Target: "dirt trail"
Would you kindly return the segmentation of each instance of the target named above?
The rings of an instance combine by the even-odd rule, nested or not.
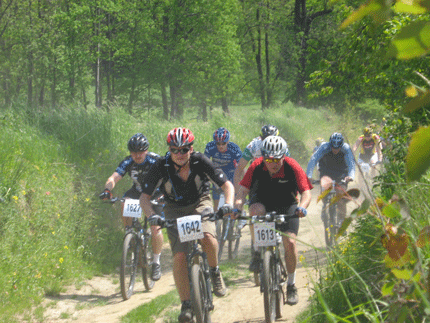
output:
[[[138,282],[133,295],[128,301],[123,301],[120,294],[118,276],[96,277],[86,282],[84,286],[79,289],[72,285],[58,297],[48,297],[43,304],[46,309],[44,313],[44,322],[61,323],[77,322],[94,323],[113,323],[120,322],[121,317],[137,307],[160,295],[165,294],[175,288],[172,274],[169,263],[171,253],[167,245],[165,250],[163,250],[162,267],[163,274],[161,280],[156,283],[152,291],[146,292],[142,282]],[[298,265],[296,273],[296,283],[300,300],[296,306],[283,305],[283,318],[277,321],[282,322],[294,322],[297,315],[306,308],[308,304],[307,300],[311,292],[312,284],[311,277],[316,278],[317,273],[314,267],[316,263],[322,263],[325,254],[315,252],[314,247],[320,248],[325,246],[322,222],[320,218],[321,203],[316,204],[316,197],[320,190],[317,186],[313,190],[313,198],[306,218],[302,219],[300,225],[298,246],[299,256],[302,260]],[[214,299],[215,309],[212,313],[212,322],[217,323],[229,323],[264,322],[263,296],[255,285],[247,270],[248,261],[238,267],[243,269],[243,275],[233,280],[225,297]],[[250,242],[249,228],[245,227],[241,243],[241,252],[249,254]],[[163,319],[159,318],[156,323],[162,323]]]

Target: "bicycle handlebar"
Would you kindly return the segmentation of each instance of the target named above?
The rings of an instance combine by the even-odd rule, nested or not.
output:
[[[178,219],[166,219],[160,218],[162,219],[158,219],[158,223],[157,224],[163,228],[164,227],[168,228],[171,227],[176,227],[176,220]],[[217,212],[205,214],[206,215],[201,215],[202,220],[205,219],[209,220],[210,221],[215,221],[222,218],[222,212],[221,212],[218,210]]]

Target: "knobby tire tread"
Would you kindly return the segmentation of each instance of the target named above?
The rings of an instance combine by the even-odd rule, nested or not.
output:
[[[137,245],[137,241],[136,236],[132,233],[130,233],[125,236],[123,243],[123,248],[121,264],[120,273],[120,281],[121,293],[124,300],[128,300],[133,293],[134,286],[136,279],[137,266],[138,262],[139,252],[139,248]],[[132,241],[134,241],[134,245],[132,247]]]

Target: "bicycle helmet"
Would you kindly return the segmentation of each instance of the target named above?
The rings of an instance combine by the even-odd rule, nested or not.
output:
[[[263,157],[270,158],[282,158],[285,154],[287,150],[287,144],[285,140],[281,137],[279,136],[268,136],[262,143],[261,154],[262,152]]]
[[[128,142],[128,150],[131,152],[137,152],[146,151],[149,147],[149,143],[146,137],[141,133],[136,133],[138,134],[133,135]]]
[[[223,127],[221,127],[214,132],[213,137],[214,141],[217,142],[228,142],[230,138],[230,133],[228,130]]]
[[[344,141],[344,139],[341,133],[334,132],[330,137],[330,138],[329,142],[331,147],[336,149],[341,147],[343,145]]]
[[[175,128],[171,130],[168,134],[167,139],[167,144],[170,146],[181,147],[185,146],[189,146],[193,144],[195,138],[190,129],[178,127],[180,128]]]
[[[363,130],[364,137],[365,136],[371,135],[372,131],[371,128],[367,127],[366,126]]]
[[[279,131],[276,126],[272,125],[266,125],[261,128],[261,136],[263,140],[267,137],[270,136],[277,136],[279,135]]]

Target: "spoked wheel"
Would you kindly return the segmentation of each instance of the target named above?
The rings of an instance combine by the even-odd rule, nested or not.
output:
[[[238,228],[239,223],[240,222],[236,220],[232,220],[230,226],[231,224],[228,240],[228,259],[231,260],[236,258],[237,257],[240,243],[241,233],[241,229]]]
[[[329,228],[330,238],[329,236],[330,242],[330,246],[334,246],[337,242],[336,240],[336,236],[338,232],[338,223],[336,205],[334,204],[329,207],[329,218],[330,216],[329,223]]]
[[[227,219],[221,219],[223,220],[219,220],[217,224],[217,234],[219,250],[218,251],[218,258],[220,262],[223,253],[223,250],[226,240],[224,240],[226,228],[227,228]],[[218,233],[219,231],[219,235]]]
[[[331,234],[330,229],[330,224],[329,217],[327,213],[327,211],[323,211],[322,216],[322,218],[324,226],[324,233],[326,245],[327,247],[331,247],[332,243],[332,242],[330,238]]]
[[[264,254],[263,261],[263,266],[262,281],[264,293],[264,301],[265,321],[271,323],[275,321],[276,315],[276,294],[274,291],[274,280],[273,280],[276,268],[272,255],[271,251],[267,250]]]
[[[191,283],[191,299],[194,315],[197,323],[210,323],[211,321],[209,310],[208,302],[209,302],[206,291],[207,290],[206,281],[203,273],[199,264],[193,264],[191,270],[190,285]]]
[[[145,241],[145,246],[143,249],[142,256],[143,260],[142,273],[143,282],[146,290],[151,290],[153,287],[155,283],[152,279],[152,265],[154,256],[153,253],[151,236],[151,232],[149,228],[148,229],[148,235],[144,238],[148,241]]]
[[[132,295],[135,283],[138,264],[139,255],[140,247],[138,243],[136,235],[132,233],[130,233],[125,236],[123,244],[123,248],[121,265],[120,272],[120,281],[121,293],[124,300],[128,300]]]
[[[275,292],[276,301],[275,299],[276,311],[276,319],[282,318],[283,314],[283,306],[285,302],[284,297],[284,292],[281,286],[279,286],[279,290]]]

